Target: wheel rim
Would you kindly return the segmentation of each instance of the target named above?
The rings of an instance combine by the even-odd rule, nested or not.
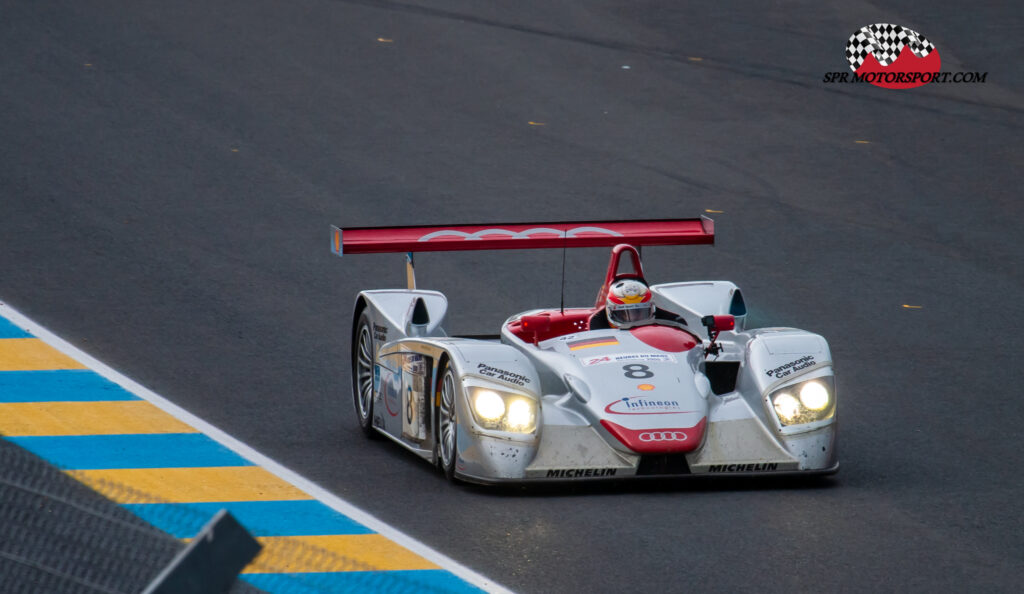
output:
[[[445,468],[450,468],[454,458],[455,442],[455,417],[454,413],[455,401],[455,385],[453,375],[449,372],[444,375],[441,393],[440,420],[440,451],[442,463]]]
[[[373,379],[372,340],[367,326],[363,326],[360,331],[357,349],[357,380],[358,396],[357,400],[359,417],[364,420],[368,418],[370,409],[373,389]]]

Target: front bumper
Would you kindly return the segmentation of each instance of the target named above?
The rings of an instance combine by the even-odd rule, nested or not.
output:
[[[701,448],[688,454],[637,455],[624,453],[613,448],[590,426],[555,425],[544,427],[538,443],[523,443],[460,430],[459,439],[460,450],[455,476],[468,482],[484,484],[615,480],[641,478],[730,476],[801,476],[835,474],[839,467],[835,449],[835,425],[780,439],[772,435],[755,418],[710,424],[706,439]]]

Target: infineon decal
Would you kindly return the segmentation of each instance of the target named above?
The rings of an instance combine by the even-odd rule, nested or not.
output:
[[[605,411],[610,414],[632,415],[651,414],[677,414],[698,412],[683,409],[677,400],[635,396],[633,397],[625,397],[614,401],[606,406]]]
[[[580,359],[581,364],[585,366],[597,365],[627,361],[669,362],[674,364],[676,360],[672,354],[653,353],[631,353],[629,354],[621,354],[596,357],[588,357]]]

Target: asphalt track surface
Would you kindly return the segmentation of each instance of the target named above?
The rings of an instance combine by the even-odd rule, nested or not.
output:
[[[1024,572],[1021,338],[1024,327],[1024,219],[1019,182],[1024,156],[1024,79],[1021,62],[1024,17],[1019,7],[906,2],[476,2],[339,0],[179,2],[1,1],[0,19],[0,297],[93,355],[357,505],[512,589],[525,592],[694,590],[1017,591]],[[652,281],[728,278],[743,287],[755,324],[800,326],[829,338],[839,375],[841,472],[832,479],[805,483],[762,481],[673,482],[525,490],[450,486],[436,471],[391,444],[364,440],[354,422],[347,369],[350,308],[358,289],[402,286],[405,277],[398,254],[334,259],[328,252],[328,225],[381,225],[694,216],[717,210],[717,247],[645,249]],[[511,312],[558,303],[560,253],[524,251],[423,255],[417,260],[420,285],[447,293],[454,332],[491,332]],[[989,71],[986,84],[938,85],[907,91],[821,83],[825,72],[846,70],[843,51],[850,33],[874,21],[904,24],[930,37],[941,53],[944,71]],[[606,249],[569,253],[566,304],[589,304],[600,282]]]

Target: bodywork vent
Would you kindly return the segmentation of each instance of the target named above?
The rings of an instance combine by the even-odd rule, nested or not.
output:
[[[656,455],[642,456],[637,471],[637,476],[673,475],[686,475],[691,473],[686,459],[685,454],[667,454],[665,455]]]
[[[734,391],[736,383],[740,362],[722,361],[724,362],[706,362],[704,371],[711,385],[712,392],[717,395],[725,394]]]

